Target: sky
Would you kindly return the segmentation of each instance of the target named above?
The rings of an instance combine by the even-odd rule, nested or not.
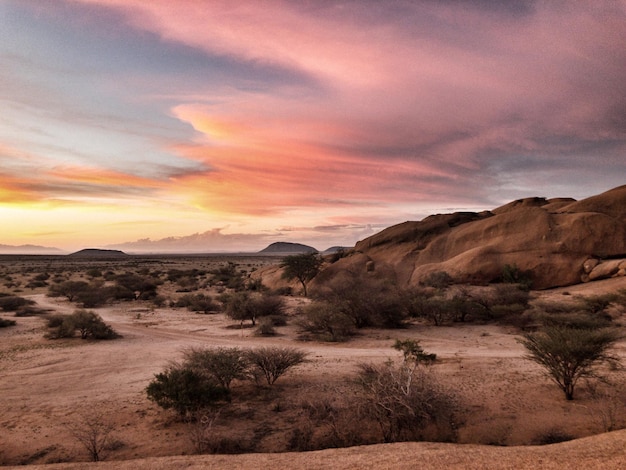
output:
[[[334,245],[348,246],[391,225],[437,213],[491,209],[515,199],[534,196],[584,198],[626,184],[626,1],[370,0],[149,0],[0,0],[0,245],[40,245],[71,251],[89,247],[120,247],[132,251],[258,251],[274,241],[301,242],[322,250]]]

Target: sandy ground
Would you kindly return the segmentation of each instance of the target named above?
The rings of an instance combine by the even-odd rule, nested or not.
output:
[[[232,328],[233,322],[221,314],[199,315],[180,309],[156,309],[132,301],[95,310],[124,337],[116,341],[45,340],[44,319],[36,317],[20,318],[16,327],[0,329],[0,466],[86,460],[85,453],[70,435],[66,424],[79,420],[81,415],[95,409],[105,412],[116,425],[116,436],[121,445],[108,456],[113,461],[97,468],[266,468],[271,465],[289,468],[414,468],[417,456],[426,468],[575,468],[574,459],[590,468],[624,468],[626,434],[619,432],[578,445],[573,442],[544,447],[514,447],[474,446],[468,444],[485,442],[512,446],[530,443],[540,433],[552,429],[563,430],[577,438],[603,432],[602,408],[581,385],[580,399],[568,403],[537,366],[523,358],[524,351],[516,341],[519,333],[512,328],[490,325],[458,325],[442,327],[416,325],[404,330],[371,330],[346,343],[295,342],[296,326],[279,327],[280,336],[269,338],[254,337],[251,329]],[[460,429],[459,440],[468,445],[420,444],[398,444],[296,454],[274,454],[230,456],[173,457],[193,452],[183,426],[146,399],[145,389],[155,373],[160,372],[169,362],[180,358],[182,349],[192,346],[225,346],[294,345],[308,352],[310,361],[287,375],[283,381],[304,384],[327,383],[353,375],[358,363],[398,357],[391,347],[395,339],[418,338],[426,351],[436,353],[440,361],[436,367],[445,381],[466,399],[468,413],[467,424]],[[561,299],[577,293],[589,295],[626,287],[626,279],[622,278],[539,293],[542,298]],[[68,301],[46,297],[44,293],[23,295],[58,313],[71,313],[76,307]],[[624,372],[613,372],[611,390],[623,390]],[[161,456],[171,456],[162,461],[120,462]],[[603,462],[591,449],[605,449],[610,453]],[[626,357],[626,342],[619,342],[616,353]],[[626,425],[624,413],[620,408],[617,418],[621,425]],[[63,463],[58,468],[84,468]],[[496,461],[485,463],[485,454]],[[591,462],[602,463],[601,467],[591,467]],[[299,304],[303,300],[292,298],[291,303]],[[556,465],[561,457],[567,460],[561,465]],[[470,461],[484,463],[467,466]]]

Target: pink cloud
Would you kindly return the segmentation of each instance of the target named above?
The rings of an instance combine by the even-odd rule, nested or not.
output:
[[[251,78],[250,88],[225,82],[204,87],[182,81],[179,92],[168,90],[167,99],[171,115],[195,130],[193,141],[177,141],[166,148],[182,159],[201,162],[208,170],[181,172],[164,184],[119,173],[76,172],[76,183],[117,188],[153,188],[189,199],[196,206],[223,213],[276,215],[298,208],[353,207],[364,203],[377,208],[427,200],[451,204],[489,200],[490,189],[506,182],[525,161],[556,161],[585,150],[585,144],[623,138],[626,72],[626,36],[624,3],[537,4],[521,15],[477,8],[470,2],[375,2],[209,1],[191,0],[181,1],[77,0],[118,10],[133,29],[154,34],[165,42],[191,47],[210,57],[226,57],[236,63],[270,65],[311,78],[299,87],[293,80],[265,86]]]

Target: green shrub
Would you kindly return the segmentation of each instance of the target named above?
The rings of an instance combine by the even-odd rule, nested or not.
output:
[[[205,408],[230,399],[230,393],[228,389],[213,382],[194,370],[183,366],[173,366],[165,371],[156,375],[146,389],[148,398],[164,409],[172,409],[182,416],[186,416],[200,409]]]

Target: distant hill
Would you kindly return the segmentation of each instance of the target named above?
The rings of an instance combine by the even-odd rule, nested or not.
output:
[[[121,257],[125,257],[130,256],[125,253],[119,250],[97,249],[89,248],[91,249],[84,249],[74,253],[73,253],[66,256],[73,257],[96,257],[103,258],[101,257],[110,258]]]
[[[0,244],[0,254],[62,254],[62,250],[52,247],[47,247],[28,244],[17,246],[8,245]]]
[[[264,254],[293,254],[306,253],[317,252],[318,250],[310,246],[302,244],[297,243],[283,242],[276,242],[271,244],[264,249],[258,252]]]
[[[352,249],[352,247],[337,246],[333,246],[328,248],[322,252],[323,255],[334,254],[334,253],[346,251]]]

